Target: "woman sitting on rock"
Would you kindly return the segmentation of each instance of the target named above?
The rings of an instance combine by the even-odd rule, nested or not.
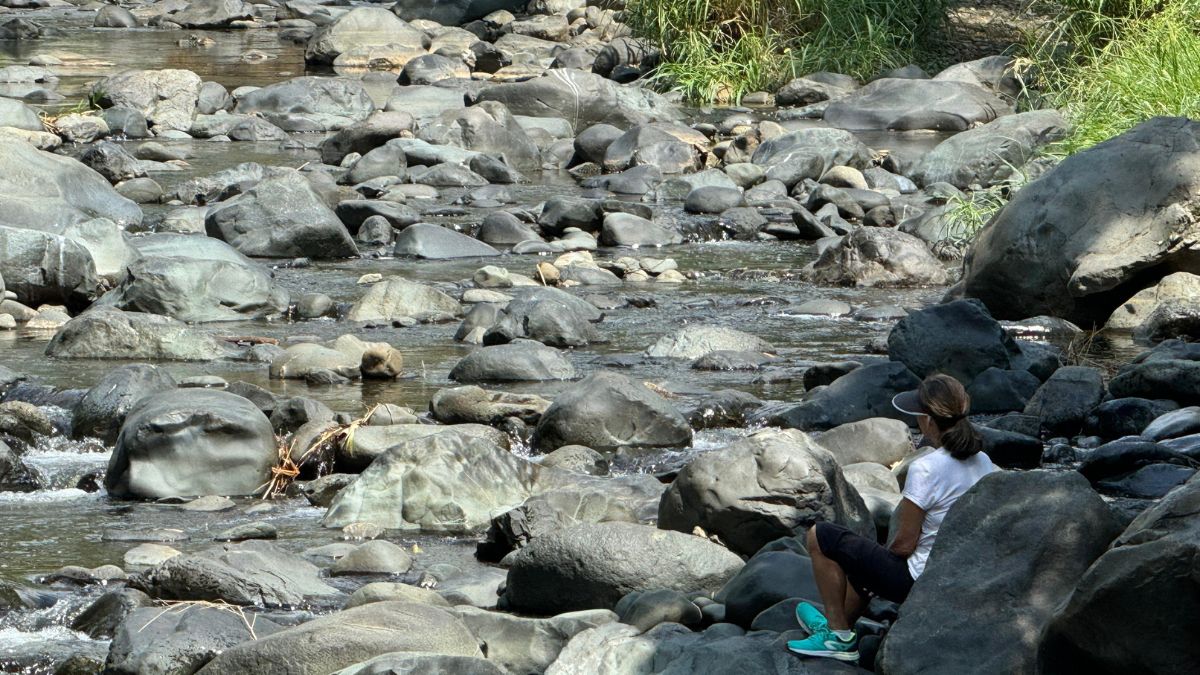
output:
[[[981,437],[967,419],[971,402],[962,384],[948,375],[931,375],[916,390],[897,395],[892,402],[899,411],[916,416],[920,430],[936,449],[910,463],[899,508],[899,528],[889,548],[836,524],[820,522],[808,530],[807,539],[815,580],[827,614],[802,601],[795,612],[801,625],[811,634],[806,640],[788,641],[789,650],[798,654],[850,661],[858,660],[858,638],[852,627],[874,594],[897,603],[905,600],[915,580],[923,571],[943,518],[956,501],[982,477],[997,469],[982,449]]]

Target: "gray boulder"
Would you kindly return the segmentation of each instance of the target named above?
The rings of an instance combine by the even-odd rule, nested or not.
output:
[[[445,424],[457,424],[466,423],[499,425],[509,418],[517,418],[526,423],[535,423],[540,414],[550,405],[550,401],[535,395],[488,391],[476,386],[469,385],[438,390],[430,400],[429,409],[434,418]]]
[[[337,495],[322,521],[326,527],[337,528],[356,522],[370,522],[385,528],[450,533],[473,532],[488,524],[492,516],[519,505],[531,495],[554,483],[562,474],[552,469],[545,469],[511,453],[486,439],[458,434],[436,434],[396,445],[377,457],[353,483]]]
[[[104,28],[132,28],[138,26],[138,20],[129,10],[117,5],[104,5],[97,11],[96,16],[93,22],[93,27]]]
[[[41,132],[45,130],[41,119],[33,108],[19,101],[8,98],[0,98],[0,127],[4,127],[36,132]]]
[[[900,362],[878,363],[858,368],[839,378],[826,387],[812,393],[807,399],[795,406],[764,409],[748,422],[762,421],[774,425],[805,430],[826,430],[849,423],[876,417],[899,419],[900,413],[892,406],[892,399],[896,394],[917,388],[921,381]]]
[[[17,454],[8,444],[0,440],[0,492],[32,492],[38,490],[41,486],[38,479]]]
[[[1082,478],[1068,474],[998,472],[983,478],[957,502],[943,522],[927,566],[900,610],[900,616],[882,644],[877,663],[885,673],[1037,672],[1037,649],[1040,635],[1077,582],[1120,531],[1119,523],[1102,500]],[[947,615],[957,617],[954,631],[944,630]]]
[[[696,526],[717,537],[735,552],[750,555],[775,539],[801,533],[818,520],[841,523],[867,537],[875,534],[872,519],[857,491],[846,482],[834,457],[805,434],[794,430],[762,432],[720,450],[707,452],[687,464],[664,494],[659,509],[659,527],[690,533]]]
[[[241,264],[222,260],[201,260],[171,257],[142,258],[129,266],[129,272],[119,285],[100,299],[96,306],[163,315],[190,323],[240,320],[278,316],[287,312],[289,301],[288,292],[277,285],[266,270],[248,260]]]
[[[240,0],[189,0],[184,8],[176,12],[172,12],[167,15],[168,20],[185,28],[220,28],[227,27],[235,21],[255,18],[255,11],[251,5]]]
[[[1068,158],[1038,180],[1020,191],[977,238],[966,257],[963,294],[983,300],[997,319],[1020,319],[1038,315],[1053,315],[1081,325],[1101,324],[1123,303],[1143,287],[1143,279],[1168,271],[1197,271],[1186,250],[1172,245],[1187,229],[1178,215],[1190,209],[1200,189],[1200,123],[1178,118],[1154,118],[1121,135]]]
[[[3,224],[9,227],[55,232],[67,225],[97,218],[106,218],[122,226],[141,224],[142,210],[133,202],[123,197],[99,174],[73,158],[42,151],[30,144],[12,137],[0,135],[0,199],[5,205]]]
[[[439,225],[419,223],[407,227],[396,236],[394,251],[394,255],[437,260],[470,257],[487,257],[500,255],[499,251],[489,245],[469,236]]]
[[[439,316],[455,316],[461,313],[461,307],[456,299],[431,287],[399,277],[389,277],[382,282],[372,285],[362,297],[352,305],[347,314],[347,321],[390,321],[407,317],[419,320]]]
[[[72,435],[76,437],[91,437],[101,439],[106,446],[114,443],[126,416],[135,405],[145,397],[174,389],[178,385],[169,373],[155,366],[143,364],[133,364],[118,367],[105,374],[92,388],[87,391],[74,408],[72,419]]]
[[[477,101],[501,101],[513,114],[534,117],[553,117],[566,119],[578,130],[600,122],[625,128],[654,121],[675,121],[682,117],[681,111],[664,97],[647,89],[623,86],[595,74],[569,69],[553,69],[539,77],[524,81],[489,85],[480,90]]]
[[[967,386],[979,375],[989,368],[1014,369],[1024,364],[1023,356],[1017,343],[997,321],[992,318],[983,304],[976,300],[960,300],[910,313],[894,326],[888,337],[888,349],[891,360],[903,363],[920,378],[939,373],[951,375]]]
[[[337,596],[340,592],[321,581],[317,567],[298,556],[286,552],[274,544],[259,539],[242,542],[226,544],[195,553],[176,555],[151,568],[131,581],[132,585],[158,599],[221,602],[242,606],[260,606],[270,608],[294,607],[312,600]]]
[[[631,591],[661,589],[685,591],[716,590],[742,567],[742,560],[732,552],[703,538],[632,523],[582,524],[537,538],[517,554],[509,571],[503,602],[513,610],[545,616],[584,609],[609,609]]]
[[[113,637],[103,671],[115,675],[170,675],[195,672],[223,651],[244,642],[267,636],[282,629],[276,623],[256,616],[252,625],[236,613],[216,607],[193,605],[182,605],[177,607],[145,607],[133,610],[121,623]]]
[[[413,652],[390,652],[337,671],[331,675],[507,675],[505,671],[490,661],[480,657],[474,657]]]
[[[1051,436],[1073,436],[1080,432],[1089,414],[1103,400],[1105,393],[1103,374],[1099,369],[1079,366],[1067,366],[1057,370],[1036,392],[1025,407],[1024,414],[1039,419],[1043,430]]]
[[[568,445],[582,445],[599,450],[611,450],[623,447],[687,447],[692,441],[692,430],[683,415],[669,402],[655,392],[623,375],[609,371],[598,371],[562,392],[542,416],[535,430],[532,445],[544,453]]]
[[[1086,572],[1048,626],[1037,657],[1041,672],[1131,672],[1162,673],[1187,672],[1200,657],[1200,646],[1189,636],[1189,626],[1200,620],[1200,608],[1190,600],[1195,588],[1195,560],[1200,551],[1200,481],[1194,478],[1140,514]],[[1154,630],[1123,631],[1116,627],[1122,620],[1138,626],[1157,626]]]
[[[694,324],[685,326],[674,333],[662,337],[645,351],[645,355],[654,358],[666,358],[694,360],[716,351],[771,353],[775,348],[761,338],[729,327],[701,325]]]
[[[321,158],[324,163],[337,166],[350,153],[364,154],[412,130],[414,124],[413,113],[406,111],[375,111],[366,118],[340,130],[320,143]],[[445,93],[456,95],[453,91]]]
[[[782,181],[788,188],[805,179],[818,180],[835,166],[848,166],[858,169],[865,169],[871,164],[871,150],[849,132],[838,129],[803,129],[775,137],[762,143],[753,153],[752,163],[767,168],[766,179]]]
[[[192,328],[182,322],[163,316],[104,308],[86,312],[72,319],[58,330],[46,348],[46,355],[59,358],[189,361],[208,361],[232,356],[236,351],[231,345],[207,332]]]
[[[245,192],[210,208],[205,220],[208,235],[227,242],[243,254],[262,257],[287,257],[342,258],[358,256],[358,250],[349,232],[304,176],[297,171],[284,169],[279,174],[266,178]]]
[[[518,617],[461,605],[452,610],[484,646],[488,661],[510,673],[542,673],[552,664],[568,641],[582,631],[616,621],[616,616],[608,610],[593,610],[567,613],[548,618],[534,618]]]
[[[0,226],[0,248],[4,253],[0,258],[0,276],[4,277],[7,290],[15,294],[18,302],[34,307],[44,304],[60,304],[77,309],[87,307],[99,292],[100,283],[92,256],[81,244],[65,236],[32,230]]]
[[[949,277],[944,267],[932,254],[926,244],[918,238],[895,229],[864,226],[858,228],[821,252],[819,258],[807,268],[813,283],[842,286],[875,287],[895,287],[941,285],[948,283]]]
[[[202,81],[198,75],[188,70],[165,69],[161,70],[130,70],[105,78],[94,85],[92,92],[99,97],[101,106],[107,108],[116,107],[132,109],[141,113],[152,127],[186,132],[191,128],[196,112],[196,107]]]
[[[1013,112],[1010,106],[985,89],[970,83],[941,80],[926,80],[883,78],[870,83],[845,97],[830,103],[825,109],[824,118],[827,123],[838,129],[911,131],[915,130],[964,131],[977,124],[983,124]]]
[[[343,14],[321,28],[310,38],[305,51],[305,61],[312,63],[331,64],[339,55],[352,49],[390,46],[394,45],[411,49],[424,49],[425,37],[423,33],[384,8],[378,7],[357,7]]]
[[[427,605],[399,602],[379,602],[335,613],[226,650],[198,672],[204,675],[216,675],[239,672],[267,675],[289,675],[303,672],[330,673],[374,657],[395,652],[414,652],[470,657],[482,656],[474,637],[461,621],[443,609]]]
[[[502,158],[506,165],[519,170],[541,169],[541,156],[538,147],[506,107],[498,102],[485,101],[477,105],[459,110],[447,110],[436,119],[422,126],[417,137],[434,145],[451,145],[471,151],[493,155]]]
[[[906,423],[896,419],[874,418],[846,424],[817,435],[814,439],[819,446],[829,451],[841,467],[867,462],[889,467],[899,462],[912,452],[913,448]]]
[[[1001,117],[993,121],[955,135],[939,144],[935,149],[924,155],[912,173],[914,179],[924,187],[941,181],[962,189],[975,187],[987,188],[1014,179],[1024,166],[1043,146],[1066,137],[1069,126],[1057,110],[1038,110]]]
[[[393,7],[393,12],[408,21],[421,20],[433,21],[446,26],[457,26],[482,18],[498,11],[521,12],[527,4],[521,0],[400,0]]]
[[[449,379],[462,383],[567,380],[575,377],[576,371],[570,362],[557,350],[531,340],[515,340],[510,343],[477,349],[459,361],[451,370]]]
[[[144,399],[130,409],[117,440],[105,477],[105,486],[112,497],[154,499],[166,497],[208,495],[250,495],[266,485],[277,456],[274,434],[268,418],[247,399],[224,391],[200,389],[180,389]]]
[[[498,313],[495,323],[485,331],[483,340],[485,345],[500,344],[523,338],[533,340],[555,347],[581,347],[593,343],[605,341],[595,326],[604,315],[593,305],[565,291],[550,287],[526,287],[512,290],[513,299]]]
[[[1177,402],[1182,405],[1200,405],[1200,361],[1167,358],[1163,360],[1148,360],[1126,366],[1108,383],[1109,394],[1115,398],[1139,397],[1144,398],[1166,398]]]
[[[683,236],[672,226],[627,213],[609,213],[604,218],[601,230],[600,242],[607,246],[629,246],[633,247],[652,246],[663,246],[683,243]]]
[[[275,125],[287,131],[324,131],[341,129],[366,118],[375,110],[375,105],[360,81],[340,78],[299,77],[248,92],[239,98],[235,110],[239,114],[259,114]]]
[[[1200,295],[1200,276],[1185,272],[1178,272],[1168,275],[1156,284],[1139,291],[1115,309],[1105,324],[1106,328],[1132,331],[1136,339],[1153,342],[1176,338],[1189,339],[1200,335],[1196,318],[1200,311],[1197,299]]]

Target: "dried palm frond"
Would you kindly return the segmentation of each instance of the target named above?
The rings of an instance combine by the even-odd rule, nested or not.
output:
[[[345,425],[331,425],[312,441],[300,456],[298,461],[293,459],[296,455],[295,438],[277,437],[278,458],[276,464],[271,470],[271,478],[262,488],[262,499],[275,498],[283,495],[289,485],[300,475],[302,466],[315,457],[331,458],[338,449],[352,444],[355,431],[371,417],[382,404],[376,404],[360,417]]]

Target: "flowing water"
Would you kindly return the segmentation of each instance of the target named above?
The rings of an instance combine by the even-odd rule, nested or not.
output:
[[[886,334],[891,324],[799,315],[794,307],[810,299],[841,299],[856,308],[889,305],[919,307],[938,300],[942,290],[872,290],[819,288],[791,279],[814,255],[812,246],[793,243],[720,241],[696,243],[654,251],[604,250],[597,258],[631,255],[669,256],[696,279],[681,285],[651,284],[577,289],[580,294],[617,298],[637,296],[652,306],[610,310],[600,327],[608,342],[573,351],[568,355],[581,373],[609,366],[673,392],[684,409],[709,392],[733,387],[767,400],[795,400],[801,393],[800,374],[810,363],[864,358],[865,345]],[[103,650],[104,644],[86,640],[63,626],[103,589],[53,586],[29,590],[37,577],[67,565],[120,565],[130,542],[108,541],[105,533],[162,528],[182,529],[189,539],[171,544],[185,551],[209,547],[213,534],[239,523],[266,520],[278,527],[281,545],[296,551],[336,541],[338,533],[320,528],[321,511],[298,499],[269,502],[242,499],[233,511],[194,514],[171,505],[118,502],[75,488],[81,478],[105,468],[110,450],[93,443],[58,440],[33,450],[26,460],[49,488],[28,494],[0,493],[0,669],[34,650]],[[228,87],[262,85],[305,74],[302,46],[278,41],[273,31],[225,32],[91,29],[91,13],[53,11],[33,14],[67,30],[64,36],[19,42],[0,42],[0,66],[25,63],[34,55],[72,53],[75,65],[64,69],[56,90],[65,97],[49,109],[69,107],[86,95],[93,80],[127,68],[186,68]],[[242,322],[219,325],[223,333],[289,339],[307,335],[325,340],[351,331],[366,340],[389,341],[403,352],[408,376],[394,382],[313,388],[302,382],[269,380],[266,365],[231,362],[162,364],[173,376],[212,375],[250,382],[280,395],[312,396],[338,411],[358,413],[381,401],[425,409],[433,392],[450,384],[446,373],[470,348],[452,340],[457,323],[365,330],[330,320],[303,322]],[[305,292],[324,292],[339,302],[353,302],[364,290],[355,281],[364,274],[400,275],[448,289],[462,288],[481,264],[495,264],[529,276],[539,257],[506,255],[500,258],[441,262],[377,259],[313,263],[310,267],[275,269],[276,279],[296,297]],[[780,360],[763,372],[704,372],[691,370],[687,364],[645,360],[637,355],[660,337],[687,323],[719,324],[745,329],[775,344]],[[86,389],[119,363],[110,361],[59,361],[42,355],[52,332],[0,332],[0,363],[62,389]],[[248,161],[296,167],[316,159],[317,136],[299,144],[311,149],[282,150],[278,143],[186,142],[192,155],[187,170],[151,176],[168,189],[182,181]],[[743,430],[700,431],[692,447],[659,452],[619,463],[626,470],[659,470],[677,466],[692,454],[727,443]],[[421,536],[402,540],[421,547],[417,568],[442,563],[472,567],[473,541]],[[569,175],[548,172],[513,190],[516,204],[531,207],[552,194],[578,193]],[[933,134],[875,134],[862,138],[871,147],[912,157],[926,151],[943,138]],[[477,224],[487,210],[462,205],[450,216],[430,218],[430,222]],[[529,384],[504,388],[551,397],[565,385]],[[179,46],[189,35],[213,38],[210,47]],[[686,219],[679,204],[658,204],[664,216]],[[462,193],[446,189],[436,205],[450,206]],[[697,111],[697,115],[717,119],[723,111]],[[149,220],[165,208],[146,207]],[[242,59],[252,49],[267,58]],[[13,592],[23,588],[20,602],[14,603]]]

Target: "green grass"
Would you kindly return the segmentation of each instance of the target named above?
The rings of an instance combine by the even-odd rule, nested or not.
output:
[[[680,90],[688,100],[702,103],[739,101],[744,94],[760,90],[772,91],[795,76],[819,70],[840,72],[864,79],[884,70],[920,60],[929,39],[935,39],[945,19],[947,0],[629,0],[623,16],[636,35],[650,40],[664,54],[663,62],[653,78],[663,86]]]
[[[1147,119],[1159,115],[1200,117],[1200,0],[1126,0],[1118,3],[1101,0],[1069,0],[1065,15],[1032,46],[1031,55],[1043,70],[1048,104],[1062,109],[1074,128],[1069,138],[1049,148],[1052,154],[1069,155],[1120,134]]]

